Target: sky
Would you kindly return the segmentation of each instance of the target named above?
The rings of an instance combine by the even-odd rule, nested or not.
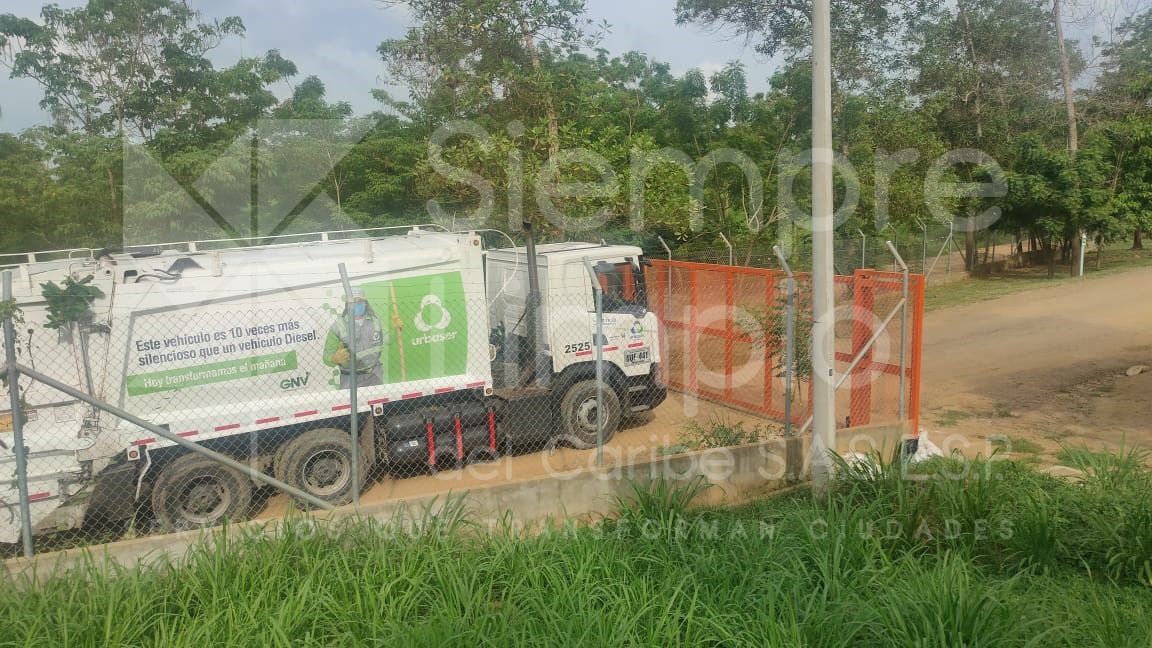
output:
[[[229,64],[242,56],[258,56],[270,49],[279,49],[282,55],[296,63],[300,74],[273,90],[283,97],[291,93],[290,84],[315,74],[326,84],[329,101],[349,101],[359,114],[380,108],[369,92],[374,88],[383,88],[402,99],[404,90],[385,86],[381,78],[386,69],[376,50],[381,41],[402,36],[410,20],[403,10],[385,8],[373,0],[192,0],[188,3],[207,19],[238,15],[246,26],[246,38],[229,40],[211,57],[219,65]],[[728,61],[739,60],[745,64],[750,92],[766,90],[774,66],[745,45],[745,41],[691,26],[676,26],[674,16],[675,0],[587,0],[587,16],[595,21],[606,20],[612,28],[600,45],[616,56],[634,49],[669,64],[676,76],[697,67],[707,75],[722,68]],[[35,81],[8,78],[6,69],[0,76],[0,131],[15,132],[50,120],[38,106],[42,93]],[[46,0],[5,0],[0,11],[35,19]],[[82,5],[83,0],[54,0],[64,8]]]

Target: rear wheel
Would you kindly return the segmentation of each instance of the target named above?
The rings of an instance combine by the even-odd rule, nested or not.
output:
[[[593,380],[585,380],[573,384],[564,395],[561,404],[562,427],[566,440],[577,448],[585,449],[597,446],[598,427],[597,382]],[[603,442],[608,442],[618,430],[621,420],[621,404],[618,396],[612,388],[605,384],[602,393],[604,416]]]
[[[179,456],[170,462],[162,469],[153,486],[152,503],[154,512],[167,530],[175,531],[214,526],[226,520],[242,520],[249,514],[253,490],[250,479],[234,469],[203,456],[190,453]]]
[[[286,466],[288,450],[291,450],[293,438],[278,445],[273,453],[272,470],[273,476],[278,480],[284,482],[287,480]]]
[[[331,428],[323,428],[304,432],[288,443],[282,455],[282,469],[278,468],[276,473],[281,475],[286,483],[334,506],[341,506],[351,502],[353,493],[352,468],[352,445],[350,435],[342,430]],[[366,482],[367,474],[372,465],[372,460],[361,453],[359,476],[361,488]],[[307,502],[298,502],[301,506],[310,507]]]

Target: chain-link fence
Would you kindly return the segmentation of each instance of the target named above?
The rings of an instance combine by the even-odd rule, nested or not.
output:
[[[786,390],[780,383],[784,282],[776,271],[647,261],[637,247],[576,242],[487,250],[480,234],[416,231],[401,236],[216,250],[182,249],[98,253],[21,265],[5,275],[14,283],[4,300],[5,346],[10,406],[0,417],[0,540],[14,556],[23,537],[37,551],[258,517],[278,517],[292,508],[318,509],[464,489],[496,479],[542,476],[708,446],[736,445],[781,435]],[[901,275],[860,271],[837,284],[839,304],[852,304],[837,327],[837,358],[853,382],[838,397],[853,424],[894,420],[900,381],[918,382],[918,371],[889,349],[896,326],[873,326],[899,304]],[[805,367],[811,308],[804,275],[797,275],[794,372]],[[807,380],[798,372],[791,398],[794,430],[809,411]]]
[[[787,412],[793,423],[804,423],[811,414],[812,302],[810,274],[796,274],[792,325],[787,324],[788,285],[786,273],[777,270],[674,261],[653,261],[653,309],[662,315],[666,380],[671,388],[784,421]],[[918,407],[923,277],[909,274],[905,298],[905,275],[863,269],[850,276],[835,276],[835,310],[833,326],[837,375],[847,381],[837,385],[837,411],[845,413],[843,426],[912,420],[914,430]],[[785,358],[790,332],[795,353],[790,362]]]
[[[937,283],[964,276],[966,265],[963,252],[966,233],[934,221],[923,223],[919,230],[903,231],[887,228],[877,231],[845,227],[838,228],[834,234],[833,253],[835,273],[848,277],[858,270],[866,269],[899,272],[899,267],[887,246],[888,241],[894,244],[912,273],[924,275],[929,283]],[[660,259],[763,268],[780,268],[780,261],[763,242],[716,236],[680,245],[670,253],[656,254]],[[1010,236],[991,230],[976,233],[976,251],[975,260],[977,267],[996,267],[1020,256]],[[799,235],[792,244],[781,243],[787,262],[798,271],[810,271],[812,254],[811,243]]]

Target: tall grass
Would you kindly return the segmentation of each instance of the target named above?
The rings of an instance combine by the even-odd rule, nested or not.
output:
[[[275,540],[252,535],[205,546],[181,563],[109,573],[93,567],[28,588],[0,588],[0,646],[428,646],[461,645],[508,646],[1146,646],[1152,643],[1152,587],[1138,569],[1152,489],[1140,474],[1114,475],[1099,483],[1068,484],[1007,461],[943,459],[912,467],[875,459],[869,465],[841,463],[835,492],[819,500],[802,490],[726,510],[692,507],[703,483],[640,485],[617,503],[618,515],[600,523],[519,528],[508,518],[486,521],[450,501],[433,516],[416,513],[389,524],[357,520],[327,527],[292,519]],[[1105,511],[1124,510],[1126,519],[1104,523]]]

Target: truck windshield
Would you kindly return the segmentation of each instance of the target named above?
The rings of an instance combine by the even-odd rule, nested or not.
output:
[[[596,271],[604,297],[604,311],[609,312],[630,312],[642,314],[647,310],[647,302],[643,272],[638,270],[630,258],[623,262],[617,263],[602,262],[596,265]]]

